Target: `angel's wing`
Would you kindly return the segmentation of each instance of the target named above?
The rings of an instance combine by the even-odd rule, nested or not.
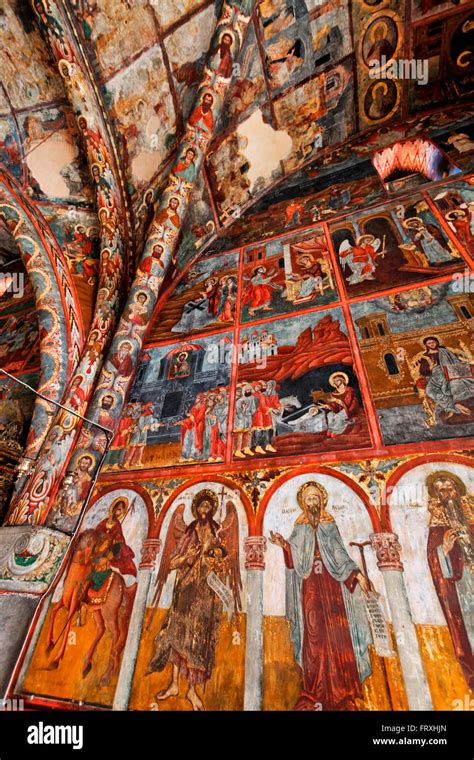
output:
[[[226,549],[229,562],[229,577],[231,590],[234,598],[234,605],[236,614],[242,610],[240,591],[242,590],[242,584],[240,572],[239,541],[239,528],[237,511],[235,506],[230,500],[227,504],[227,511],[225,520],[222,523],[218,533],[218,537]]]
[[[344,239],[341,243],[339,247],[339,254],[344,253],[347,251],[351,250],[352,247],[350,242],[349,239]]]
[[[378,238],[377,237],[372,245],[372,246],[375,252],[377,252],[379,249],[381,244],[381,240]]]
[[[174,554],[180,543],[183,537],[187,527],[183,517],[185,508],[185,504],[180,504],[176,509],[171,519],[168,530],[158,572],[152,606],[157,606],[159,602],[163,589],[170,571],[170,564]]]

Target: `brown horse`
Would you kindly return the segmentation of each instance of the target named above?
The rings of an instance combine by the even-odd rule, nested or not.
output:
[[[112,642],[108,664],[100,682],[101,687],[107,685],[113,675],[118,672],[120,657],[125,643],[127,630],[136,590],[136,584],[130,587],[126,586],[122,576],[114,572],[104,598],[98,603],[90,604],[86,599],[87,581],[93,567],[93,550],[97,542],[98,536],[92,528],[84,531],[78,539],[66,574],[61,599],[53,605],[48,630],[46,652],[55,652],[47,667],[48,670],[56,669],[62,660],[66,648],[70,629],[74,624],[74,616],[80,618],[81,606],[85,603],[92,612],[96,630],[96,636],[84,659],[82,675],[86,677],[92,668],[92,659],[95,651],[106,630],[112,635]],[[64,607],[67,611],[67,617],[58,636],[54,640],[54,630],[57,614]]]
[[[125,644],[129,621],[137,587],[136,582],[131,587],[127,587],[123,578],[120,574],[113,572],[110,583],[104,601],[99,604],[89,605],[89,609],[93,609],[93,617],[96,628],[96,636],[84,659],[82,675],[86,678],[92,667],[92,659],[96,649],[106,630],[112,635],[112,643],[107,667],[100,681],[101,687],[109,684],[112,677],[118,673],[121,654]],[[122,605],[124,609],[120,615]]]

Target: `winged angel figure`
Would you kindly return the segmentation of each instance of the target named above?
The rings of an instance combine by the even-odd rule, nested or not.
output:
[[[193,519],[188,526],[184,519],[185,503],[178,505],[171,520],[157,578],[153,606],[158,606],[167,578],[172,571],[176,571],[171,605],[163,623],[154,640],[153,652],[146,674],[163,671],[169,661],[172,665],[172,679],[168,687],[156,695],[156,701],[162,701],[179,694],[179,675],[187,680],[188,688],[186,696],[194,710],[204,710],[204,705],[196,690],[197,684],[205,684],[211,677],[215,663],[215,655],[220,623],[224,609],[236,619],[241,609],[241,581],[239,557],[239,528],[237,511],[233,501],[227,500],[225,518],[219,523],[216,516],[219,504],[217,495],[211,489],[203,489],[194,496],[191,508]]]

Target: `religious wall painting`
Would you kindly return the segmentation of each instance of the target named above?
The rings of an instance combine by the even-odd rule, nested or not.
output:
[[[291,153],[283,159],[285,173],[291,172],[314,156],[318,150],[343,141],[355,131],[352,74],[348,62],[342,62],[331,69],[316,76],[275,100],[274,107],[277,125],[280,130],[285,130],[292,140]]]
[[[38,346],[39,330],[34,297],[30,281],[21,263],[17,261],[9,267],[7,271],[0,265],[0,270],[3,282],[7,287],[4,293],[0,292],[0,366],[6,371],[13,373],[26,367],[33,352],[35,355],[33,361],[38,364]],[[8,288],[8,279],[9,275],[11,279],[11,284]]]
[[[37,642],[22,687],[23,693],[107,707],[112,705],[137,586],[137,576],[143,542],[146,537],[148,518],[145,502],[139,494],[125,485],[99,498],[87,512],[72,546],[69,560],[59,581],[52,592],[50,604]]]
[[[336,169],[329,159],[322,158],[310,164],[286,179],[284,183],[268,191],[263,199],[254,203],[249,210],[242,214],[232,222],[228,237],[218,242],[229,247],[239,244],[251,243],[256,238],[256,229],[261,240],[284,232],[292,227],[305,226],[315,222],[328,220],[345,212],[365,207],[387,197],[382,184],[371,160],[363,159],[354,161],[355,150],[349,160]]]
[[[225,457],[228,417],[230,373],[233,354],[232,333],[222,333],[213,336],[146,349],[143,354],[131,393],[107,458],[107,466],[113,469],[122,469],[224,461]]]
[[[291,28],[300,17],[307,17],[308,10],[304,2],[294,2],[291,0],[263,0],[259,7],[259,20],[262,32],[262,36],[265,41],[270,39],[278,34]]]
[[[30,181],[34,196],[40,199],[50,198],[59,200],[92,201],[92,195],[87,178],[86,167],[78,146],[79,141],[73,113],[62,105],[61,109],[53,107],[42,110],[34,110],[20,115],[18,119],[20,125],[25,163],[28,169]]]
[[[12,174],[17,180],[20,179],[22,171],[21,162],[21,142],[14,119],[8,116],[2,116],[0,119],[0,161]]]
[[[293,319],[275,320],[240,329],[239,364],[233,426],[233,453],[234,461],[297,455],[369,447],[371,443],[365,412],[346,328],[341,310],[337,308],[329,311],[318,311],[298,316],[297,322]]]
[[[429,18],[431,16],[447,11],[452,10],[453,8],[452,0],[413,0],[412,5],[412,11],[414,19],[420,20]],[[464,4],[468,4],[469,0],[459,0],[457,7],[463,6]]]
[[[248,117],[252,111],[262,106],[266,101],[268,96],[260,53],[255,33],[254,27],[250,25],[239,60],[239,68],[225,102],[218,127],[216,132],[227,131],[231,125]]]
[[[338,297],[327,242],[323,232],[320,228],[315,228],[311,231],[297,236],[286,236],[246,249],[243,255],[243,279],[240,309],[241,323],[250,322],[270,316],[328,304],[335,301]],[[293,202],[287,210],[287,227],[298,226],[300,222],[302,209],[299,203]]]
[[[157,561],[158,571],[148,596],[143,632],[131,695],[130,709],[175,710],[243,710],[246,613],[246,572],[244,566],[244,541],[248,531],[246,514],[239,491],[233,485],[203,480],[170,497],[160,532],[161,550]]]
[[[401,674],[390,624],[385,588],[369,538],[376,530],[366,505],[349,484],[330,474],[306,473],[289,478],[274,491],[266,507],[262,531],[267,540],[264,579],[264,643],[263,710],[360,710],[405,709]]]
[[[187,119],[191,112],[197,87],[203,74],[206,58],[216,25],[216,20],[215,4],[211,3],[205,6],[198,7],[198,12],[194,14],[165,37],[165,46],[177,92],[178,93],[183,121]],[[233,41],[230,47],[234,48]]]
[[[472,123],[472,116],[465,106],[467,112],[465,117],[459,116],[457,123],[437,133],[434,137],[436,143],[455,165],[459,166],[466,174],[472,173],[474,169],[474,126]]]
[[[357,91],[360,129],[372,128],[377,122],[384,122],[396,115],[401,107],[403,82],[393,75],[393,68],[398,66],[399,59],[403,56],[404,46],[404,36],[403,32],[405,8],[405,3],[396,1],[387,8],[387,3],[372,3],[369,8],[367,3],[361,2],[354,4],[352,11],[353,32],[356,48]]]
[[[84,36],[97,60],[98,66],[104,79],[108,79],[119,70],[125,68],[129,61],[138,57],[141,51],[150,47],[156,41],[156,31],[152,11],[142,4],[138,3],[131,6],[121,0],[97,0],[99,2],[80,4],[77,10],[78,15],[82,21]]]
[[[202,334],[218,328],[230,328],[235,322],[238,276],[238,252],[201,259],[191,266],[161,311],[155,327],[151,331],[148,338],[149,343],[176,337],[180,334]]]
[[[361,45],[361,53],[364,64],[368,67],[383,70],[384,66],[395,56],[400,42],[400,37],[396,21],[390,15],[378,15],[374,18],[369,16],[369,23],[364,32]]]
[[[129,176],[135,190],[147,185],[163,162],[168,158],[175,139],[175,125],[174,106],[162,52],[159,45],[154,45],[124,70],[114,75],[107,83],[107,93],[110,104],[110,110],[124,141],[129,169]]]
[[[379,121],[385,120],[393,116],[400,102],[401,89],[399,84],[391,79],[386,80],[376,80],[371,83],[366,91],[362,102],[365,119],[367,126],[371,125]]]
[[[393,529],[399,537],[403,552],[404,577],[413,620],[417,629],[434,708],[438,710],[453,710],[456,704],[463,703],[465,695],[474,686],[474,659],[472,653],[474,634],[472,623],[472,579],[474,502],[472,469],[468,465],[446,460],[417,464],[403,474],[390,491],[390,517]]]
[[[35,399],[34,393],[29,389],[10,379],[6,378],[0,382],[0,400],[8,399],[17,402],[25,421],[31,420]],[[40,377],[40,372],[38,367],[28,367],[28,369],[21,373],[21,380],[30,387],[34,389],[38,388]]]
[[[450,183],[447,187],[443,187],[430,191],[431,197],[450,228],[464,248],[472,256],[474,256],[474,188],[469,180],[467,181]]]
[[[159,5],[155,9],[160,25],[165,30],[183,20],[190,15],[196,10],[196,0],[162,0]],[[205,2],[200,2],[198,6],[202,6],[206,4]]]
[[[457,13],[445,17],[441,25],[437,19],[429,20],[424,24],[419,24],[414,27],[413,44],[413,55],[414,59],[427,61],[427,71],[424,81],[410,80],[408,84],[408,103],[409,113],[415,113],[447,103],[457,104],[462,101],[468,102],[472,101],[473,85],[472,73],[474,66],[472,59],[472,26],[474,13],[461,8]]]
[[[422,287],[352,305],[351,310],[357,333],[361,355],[365,365],[385,445],[457,438],[474,435],[474,391],[472,329],[474,306],[472,295],[458,287],[455,281]]]
[[[264,161],[262,174],[260,174],[260,164],[256,164],[257,168],[251,172],[252,166],[252,158],[255,163],[261,142],[258,138],[258,130],[254,140],[252,136],[256,131],[253,125],[254,119],[260,115],[260,123],[256,126],[267,127],[272,134],[272,128],[264,124],[260,109],[254,115],[240,124],[236,131],[232,132],[218,142],[206,157],[206,168],[210,182],[212,195],[218,211],[220,220],[224,222],[240,215],[242,207],[246,205],[251,198],[252,190],[262,188],[282,173],[281,167],[278,161],[270,166]],[[285,153],[290,147],[287,143]],[[247,130],[250,135],[250,140],[247,134]]]
[[[265,61],[267,76],[272,92],[278,94],[318,71],[340,60],[350,52],[351,41],[347,8],[345,4],[336,9],[322,14],[313,20],[303,8],[297,8],[297,4],[290,2],[279,9],[278,18],[274,14],[260,20],[263,30]],[[292,24],[287,23],[291,18]]]
[[[376,207],[357,215],[348,217],[330,226],[332,240],[348,296],[359,296],[441,275],[450,275],[465,268],[465,262],[460,251],[447,235],[425,200],[420,196],[412,196],[410,201]]]
[[[2,40],[5,53],[2,57],[2,82],[8,93],[9,102],[12,108],[18,110],[27,109],[64,98],[64,89],[45,48],[43,40],[36,26],[32,23],[27,13],[23,15],[17,14],[13,3],[3,3],[2,8]]]
[[[176,263],[176,274],[183,271],[189,262],[198,258],[198,251],[205,248],[211,239],[216,229],[215,217],[211,207],[210,195],[202,171],[197,176],[193,194],[193,201],[184,221],[182,232],[182,238]]]

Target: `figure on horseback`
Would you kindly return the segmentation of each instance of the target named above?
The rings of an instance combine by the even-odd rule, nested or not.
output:
[[[122,523],[128,511],[128,499],[119,496],[111,505],[108,516],[91,529],[86,529],[80,534],[67,569],[61,597],[53,606],[47,636],[47,652],[52,654],[47,670],[58,668],[64,655],[71,627],[85,625],[87,612],[91,610],[96,629],[96,635],[84,659],[82,674],[85,678],[92,669],[92,660],[97,647],[106,630],[112,635],[112,641],[108,665],[100,681],[101,685],[107,685],[118,671],[121,653],[125,644],[127,629],[136,590],[136,583],[131,586],[126,585],[123,575],[137,576],[133,550],[127,544],[123,534]],[[55,639],[55,622],[58,614],[63,607],[67,612],[67,617]]]

